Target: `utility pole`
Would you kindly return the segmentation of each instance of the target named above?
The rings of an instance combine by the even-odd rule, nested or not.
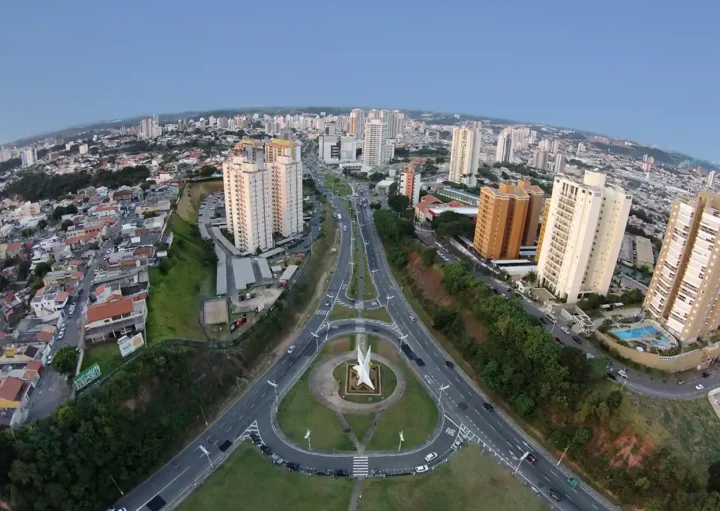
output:
[[[277,387],[277,383],[276,382],[272,380],[269,380],[266,382],[274,388],[275,396],[275,401],[279,400],[278,399]]]
[[[211,469],[214,469],[214,466],[210,457],[210,454],[208,450],[202,445],[199,446],[199,447],[202,452],[206,455],[210,464]]]
[[[319,337],[316,332],[311,332],[311,334],[316,340],[316,354],[319,350]]]
[[[569,444],[564,451],[561,457],[558,461],[556,465],[558,467],[564,458],[569,448]]]

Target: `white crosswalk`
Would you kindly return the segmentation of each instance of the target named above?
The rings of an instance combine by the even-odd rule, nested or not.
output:
[[[329,313],[329,310],[318,310],[316,313],[316,315],[325,316]]]
[[[367,477],[369,472],[368,465],[368,457],[354,457],[353,462],[353,476],[358,477]]]

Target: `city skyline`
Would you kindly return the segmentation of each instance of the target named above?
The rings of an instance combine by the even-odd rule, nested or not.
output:
[[[237,82],[241,66],[230,65],[239,50],[231,30],[222,30],[228,19],[261,17],[261,6],[222,5],[223,9],[190,10],[190,5],[179,1],[170,12],[162,6],[130,3],[117,7],[79,3],[60,7],[49,2],[42,6],[13,5],[2,8],[2,19],[32,19],[38,36],[19,45],[21,24],[7,24],[0,36],[3,47],[14,49],[4,57],[8,68],[18,70],[0,84],[0,138],[3,142],[97,120],[173,111],[202,110],[218,105],[307,104],[333,105],[372,104],[400,110],[416,109],[473,114],[571,128],[640,142],[710,160],[720,160],[712,128],[717,111],[711,70],[704,70],[705,79],[694,79],[683,71],[712,61],[712,48],[719,45],[710,21],[717,18],[718,6],[708,2],[691,10],[672,5],[624,6],[621,10],[608,6],[600,13],[559,3],[541,8],[531,3],[480,6],[464,2],[439,12],[426,2],[417,3],[411,11],[394,4],[383,4],[385,16],[371,19],[368,13],[350,17],[344,10],[326,9],[322,3],[312,6],[280,5],[286,15],[275,28],[293,40],[293,51],[301,57],[281,69],[267,69],[252,80]],[[354,55],[342,87],[329,87],[324,65],[341,52]],[[371,24],[380,38],[345,38],[340,50],[321,44],[329,38],[358,30]],[[121,44],[106,37],[109,21],[150,37],[122,40]],[[539,59],[525,48],[540,42],[560,61],[560,75],[550,59]],[[397,59],[423,72],[423,80],[404,80]],[[287,51],[284,39],[266,41],[263,52]],[[458,70],[451,78],[426,66],[434,61]],[[82,65],[69,67],[66,59],[46,58],[48,46],[57,54],[79,59]],[[243,36],[248,42],[260,37],[264,27],[250,24]],[[470,68],[460,64],[481,50],[483,65]],[[408,38],[418,26],[427,28],[433,37]],[[144,58],[149,46],[158,50],[159,60]],[[496,52],[496,40],[503,40],[507,51]],[[287,87],[286,73],[292,73],[294,87]],[[353,73],[351,69],[375,69],[374,73]],[[665,37],[668,23],[673,25],[673,37]],[[42,66],[27,66],[27,62],[43,62]],[[213,79],[222,68],[223,80]],[[501,37],[510,29],[513,38]],[[605,37],[611,26],[613,38]],[[175,40],[171,48],[163,42]]]

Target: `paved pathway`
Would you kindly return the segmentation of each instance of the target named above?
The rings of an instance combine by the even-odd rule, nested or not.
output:
[[[359,500],[362,498],[362,490],[364,482],[364,478],[358,478],[352,495],[349,507],[349,511],[356,511]]]
[[[344,399],[339,395],[338,383],[333,376],[333,369],[343,362],[356,359],[356,352],[347,352],[330,357],[318,365],[312,368],[309,381],[310,392],[316,400],[332,410],[340,413],[361,414],[376,413],[384,410],[396,404],[405,392],[406,382],[404,374],[393,362],[378,354],[372,353],[371,360],[379,362],[389,367],[396,374],[397,384],[395,391],[388,397],[380,402],[369,404],[351,402]]]

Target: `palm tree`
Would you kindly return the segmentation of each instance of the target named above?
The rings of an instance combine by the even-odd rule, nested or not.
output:
[[[537,281],[537,273],[533,271],[532,271],[528,273],[522,278],[523,282],[530,284],[535,284]]]

